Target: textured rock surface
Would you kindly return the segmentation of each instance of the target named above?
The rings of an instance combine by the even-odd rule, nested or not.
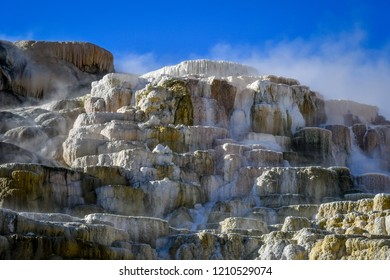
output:
[[[215,76],[219,77],[238,76],[246,76],[257,75],[257,71],[251,67],[242,65],[237,63],[221,61],[197,60],[190,61],[185,61],[177,65],[171,66],[167,66],[160,69],[143,75],[144,78],[157,78],[163,75],[177,76],[192,75],[196,75]]]
[[[114,70],[113,63],[113,57],[111,53],[95,45],[89,43],[69,42],[20,41],[13,43],[5,41],[0,41],[0,90],[2,98],[5,102],[1,102],[1,107],[7,107],[20,104],[20,102],[30,97],[35,98],[47,98],[50,96],[60,96],[65,97],[78,91],[85,87],[87,91],[91,82]]]
[[[337,121],[345,112],[294,79],[274,76],[258,76],[252,68],[234,63],[199,60],[163,68],[140,77],[125,74],[111,73],[92,83],[90,92],[76,98],[60,97],[44,105],[26,106],[0,111],[0,259],[287,259],[390,259],[390,185],[389,174],[390,158],[389,125],[371,122],[378,111],[364,105],[348,109],[354,116]],[[16,70],[29,57],[44,68],[54,61],[59,65],[54,74],[61,76],[65,66],[95,77],[112,70],[112,58],[107,52],[89,44],[66,43],[22,42],[15,44],[3,42],[0,54],[14,60],[3,62],[1,72]],[[33,78],[36,87],[29,92],[36,95],[46,81]],[[0,85],[4,88],[10,86],[11,76],[3,74]],[[40,58],[42,52],[48,59]]]
[[[299,159],[298,161],[303,165],[308,165],[312,164],[317,165],[330,166],[334,165],[335,161],[332,151],[332,132],[326,129],[309,127],[299,130],[296,134],[295,132],[292,142],[294,150],[297,151]]]

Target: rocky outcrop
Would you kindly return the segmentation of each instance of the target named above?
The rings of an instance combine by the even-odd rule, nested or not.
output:
[[[0,164],[11,163],[24,163],[28,162],[31,163],[47,165],[51,166],[57,164],[53,161],[51,161],[37,154],[10,143],[0,142]]]
[[[96,112],[115,112],[122,107],[129,106],[133,97],[133,93],[132,90],[137,88],[138,84],[146,83],[142,80],[134,76],[114,73],[106,75],[101,80],[92,83],[91,95],[86,101],[85,108],[87,113]]]
[[[298,153],[298,164],[307,165],[312,164],[317,165],[330,166],[334,165],[335,162],[332,149],[332,132],[329,130],[321,128],[308,127],[300,130],[295,133],[292,142],[292,146],[294,150]]]
[[[146,243],[151,245],[154,249],[156,246],[156,240],[161,237],[168,236],[171,230],[167,221],[162,220],[154,218],[144,217],[119,216],[115,215],[105,214],[90,214],[85,217],[86,222],[92,224],[98,223],[96,224],[102,223],[111,224],[115,228],[125,231],[129,235],[127,239],[129,239],[136,243]]]
[[[111,53],[95,45],[89,43],[69,42],[20,41],[13,43],[5,41],[0,41],[0,92],[7,103],[1,103],[1,108],[18,105],[29,98],[47,99],[51,97],[58,99],[64,98],[83,90],[87,92],[91,82],[100,78],[105,74],[113,71],[113,57]]]
[[[293,79],[274,76],[258,76],[251,68],[233,63],[210,61],[189,61],[137,77],[133,75],[111,73],[92,83],[90,92],[80,97],[56,100],[43,105],[0,111],[0,259],[265,259],[389,259],[390,199],[388,126],[384,124],[332,124],[325,112],[325,98]],[[95,57],[88,57],[89,46],[25,43],[8,47],[22,54],[21,45],[25,46],[24,56],[36,54],[41,47],[42,52],[65,65],[98,75],[95,71],[110,71],[103,51]],[[367,164],[375,161],[371,173],[359,172]],[[81,56],[73,57],[69,47]]]
[[[196,79],[166,78],[162,78],[161,80],[153,83],[137,93],[136,98],[136,104],[145,112],[147,117],[155,116],[161,126],[170,124],[179,125],[190,125],[215,126],[228,128],[228,116],[232,114],[236,88],[221,80],[213,79],[202,80]]]
[[[193,60],[189,61],[185,61],[177,65],[169,66],[164,67],[160,69],[143,75],[142,78],[158,78],[163,75],[176,76],[195,75],[214,76],[218,77],[239,76],[246,76],[257,75],[257,70],[251,67],[231,62],[221,61],[199,60]]]
[[[109,73],[114,71],[113,64],[113,57],[111,53],[91,43],[73,42],[58,42],[36,41],[18,41],[14,43],[14,45],[26,52],[31,57],[38,60],[37,62],[42,63],[40,60],[44,58],[51,58],[70,63],[72,64],[82,71],[92,74],[102,74]]]
[[[135,245],[128,242],[129,237],[126,231],[112,227],[106,224],[92,223],[88,221],[61,214],[22,213],[18,213],[8,210],[0,209],[0,219],[2,222],[0,228],[1,241],[0,255],[1,259],[100,259],[151,259],[155,258],[155,253],[151,247],[147,245]]]
[[[323,101],[319,95],[311,91],[306,87],[298,85],[292,85],[280,83],[274,83],[267,80],[262,81],[257,81],[248,87],[256,91],[254,103],[252,107],[252,127],[254,132],[267,133],[275,135],[284,135],[289,136],[305,126],[318,126],[326,121]]]
[[[252,191],[260,197],[261,204],[270,207],[280,207],[280,200],[286,198],[286,205],[295,204],[315,204],[323,202],[329,199],[336,199],[341,197],[352,188],[352,182],[344,182],[339,178],[341,177],[337,170],[314,167],[307,168],[263,168],[261,175],[257,178]]]
[[[347,166],[349,158],[352,152],[352,142],[350,130],[347,126],[339,125],[328,125],[324,128],[332,132],[332,154],[334,158],[335,165],[340,166]]]
[[[367,157],[367,163],[374,164],[376,169],[383,171],[389,170],[390,164],[390,152],[389,148],[390,140],[390,125],[368,125],[356,124],[352,126],[352,130],[354,139],[354,143],[358,148],[361,151],[362,155]],[[370,170],[370,172],[374,172],[374,170]]]
[[[22,107],[11,111],[0,111],[0,116],[3,122],[0,126],[0,134],[1,148],[9,147],[9,151],[0,156],[0,162],[5,163],[19,162],[22,163],[43,163],[50,166],[63,166],[62,143],[65,139],[77,116],[84,111],[82,99],[75,99],[71,99],[66,102],[53,102],[40,107]],[[19,151],[17,155],[15,151]],[[25,160],[28,158],[32,160]]]
[[[43,165],[31,164],[15,164],[14,163],[0,165],[0,176],[1,181],[0,202],[1,207],[22,211],[65,212],[70,211],[75,207],[82,205],[96,204],[96,196],[94,189],[99,183],[99,179],[85,174],[66,169],[60,168],[47,167]]]
[[[327,123],[332,124],[351,126],[355,124],[368,124],[372,123],[377,119],[379,111],[378,107],[370,105],[364,104],[359,103],[351,100],[326,100],[325,105],[326,115],[328,116]]]
[[[377,173],[368,173],[357,176],[356,177],[356,185],[365,192],[372,193],[379,193],[383,192],[387,193],[390,192],[390,176],[385,174]]]

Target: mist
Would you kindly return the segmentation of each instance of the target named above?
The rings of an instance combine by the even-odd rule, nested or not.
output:
[[[255,67],[262,74],[273,74],[298,79],[301,84],[309,86],[313,90],[322,94],[325,99],[347,99],[366,104],[378,106],[381,114],[390,120],[390,109],[388,105],[390,90],[390,45],[385,46],[381,49],[368,49],[364,47],[366,35],[361,30],[357,30],[352,33],[345,33],[323,38],[316,38],[309,40],[297,39],[290,41],[268,42],[261,46],[221,44],[215,45],[210,52],[210,59],[232,60]]]
[[[34,36],[34,33],[32,32],[27,32],[27,33],[20,35],[12,35],[1,33],[0,34],[0,40],[8,41],[13,42],[23,40],[33,40]]]
[[[116,72],[120,72],[140,75],[157,69],[162,67],[163,63],[157,61],[156,55],[153,53],[140,54],[134,53],[120,53],[115,55],[115,68]]]
[[[240,45],[228,43],[219,43],[211,47],[207,54],[189,54],[187,59],[202,59],[225,60],[246,64],[257,69],[261,75],[270,74],[288,77],[299,80],[301,84],[309,86],[313,90],[322,94],[325,99],[343,99],[350,100],[379,107],[379,113],[390,120],[390,110],[387,99],[390,94],[390,44],[374,49],[365,47],[368,35],[362,30],[358,28],[352,31],[327,36],[315,37],[309,39],[297,38],[292,40],[274,41],[269,41],[256,45]],[[169,64],[173,65],[182,62],[174,60],[161,62],[156,54],[152,53],[141,54],[131,53],[126,55],[116,56],[116,70],[122,72],[143,74]]]

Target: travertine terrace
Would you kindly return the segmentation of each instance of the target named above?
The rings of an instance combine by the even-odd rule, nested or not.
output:
[[[0,41],[0,92],[1,96],[0,131],[0,259],[312,259],[390,259],[390,123],[380,115],[376,107],[349,101],[330,100],[294,79],[271,75],[259,76],[254,68],[232,62],[201,60],[187,61],[138,76],[114,72],[112,55],[107,51],[88,43],[45,42],[25,41],[15,43]]]

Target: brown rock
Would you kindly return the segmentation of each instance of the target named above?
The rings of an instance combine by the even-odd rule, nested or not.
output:
[[[348,127],[340,125],[329,125],[324,128],[332,132],[332,143],[333,153],[335,157],[336,165],[341,166],[347,166],[348,155],[349,156],[351,152],[351,140],[350,131]]]
[[[46,59],[50,58],[68,62],[74,65],[83,72],[94,74],[105,74],[114,71],[112,54],[106,50],[90,43],[76,42],[58,42],[36,41],[16,41],[15,45],[26,52],[35,59]]]
[[[10,92],[22,96],[37,98],[46,98],[51,95],[68,95],[68,91],[72,91],[76,92],[90,87],[90,83],[107,73],[113,71],[113,58],[111,53],[95,45],[89,43],[67,42],[22,41],[15,42],[14,44],[4,41],[0,41],[0,47],[3,57],[1,71],[3,79],[0,83],[0,90]]]
[[[332,132],[326,129],[311,127],[307,127],[302,129],[295,133],[292,142],[292,148],[299,153],[301,164],[306,165],[308,164],[313,165],[330,166],[334,165],[334,158],[332,152]]]
[[[231,115],[233,110],[237,88],[231,85],[227,82],[223,80],[214,79],[211,83],[211,98],[216,99],[218,103],[222,104],[222,106],[225,110],[227,116],[230,118]]]

